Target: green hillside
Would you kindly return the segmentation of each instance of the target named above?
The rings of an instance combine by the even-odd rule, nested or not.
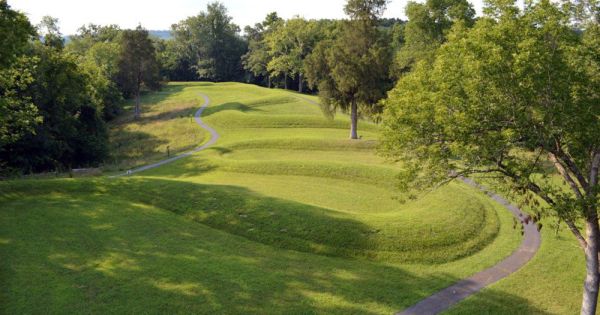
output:
[[[148,95],[143,99],[143,115],[139,121],[124,115],[111,125],[111,143],[116,153],[106,171],[116,173],[165,158],[167,145],[171,154],[187,151],[208,140],[208,135],[189,119],[201,104],[200,92],[212,100],[202,119],[222,135],[216,145],[193,156],[137,175],[121,178],[30,180],[0,183],[0,275],[4,282],[0,290],[0,313],[244,313],[293,314],[334,313],[388,314],[402,309],[452,283],[499,262],[517,247],[521,238],[508,212],[479,191],[458,182],[408,200],[395,190],[397,165],[386,162],[375,154],[378,126],[362,120],[359,126],[362,141],[348,141],[348,117],[339,114],[333,121],[324,118],[313,97],[237,83],[173,83],[161,92]],[[526,305],[529,312],[548,308],[553,312],[563,312],[575,298],[569,294],[558,301],[529,301],[506,290],[494,290],[494,296],[507,305]]]

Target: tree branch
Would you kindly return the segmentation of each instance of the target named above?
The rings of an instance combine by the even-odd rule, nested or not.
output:
[[[587,191],[589,187],[589,185],[588,181],[572,159],[567,153],[563,151],[561,147],[557,145],[558,146],[556,154],[558,158],[560,158],[565,164],[571,173],[576,177],[579,184],[583,189]]]
[[[558,172],[569,185],[575,194],[579,199],[583,199],[584,197],[577,184],[572,178],[569,173],[560,162],[554,153],[549,153],[549,158],[553,163]]]
[[[541,188],[536,184],[530,181],[529,180],[525,188],[534,193],[543,200],[551,206],[557,206],[554,200],[543,192]],[[572,220],[568,218],[562,218],[565,222],[578,241],[580,246],[584,251],[587,247],[587,241],[583,236],[580,231]],[[501,165],[498,166],[503,169],[502,173],[516,181],[519,179],[519,176],[511,172]]]

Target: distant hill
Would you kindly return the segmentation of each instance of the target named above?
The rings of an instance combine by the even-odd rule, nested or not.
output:
[[[171,32],[168,30],[148,30],[150,37],[154,37],[166,40],[170,40],[172,37]],[[65,40],[65,44],[69,43],[72,35],[67,35],[62,38]],[[41,35],[39,39],[42,39]]]
[[[151,36],[153,36],[161,39],[168,40],[172,38],[171,32],[168,30],[149,30],[150,37]]]

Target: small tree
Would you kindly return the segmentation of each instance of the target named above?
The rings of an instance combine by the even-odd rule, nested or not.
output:
[[[429,187],[441,184],[460,176],[482,173],[506,181],[518,193],[522,194],[535,205],[541,199],[545,205],[541,210],[557,217],[569,227],[585,254],[587,272],[581,314],[595,314],[600,278],[598,257],[600,237],[598,214],[600,151],[600,64],[599,28],[597,22],[588,25],[581,31],[573,28],[571,11],[545,0],[530,5],[522,12],[512,3],[500,0],[487,2],[486,16],[477,21],[473,29],[469,30],[461,23],[455,25],[447,43],[441,47],[433,64],[420,62],[412,73],[401,79],[387,100],[384,118],[385,128],[381,150],[389,157],[403,161],[405,167],[401,177],[404,189]],[[585,233],[578,227],[578,222],[585,222]],[[565,186],[556,186],[556,179],[561,179]],[[555,171],[549,171],[550,164]]]
[[[44,16],[41,21],[37,27],[39,35],[43,35],[43,41],[44,45],[60,50],[64,49],[64,41],[62,33],[61,33],[58,25],[59,21],[58,19],[51,16]]]
[[[349,0],[344,9],[350,20],[342,23],[340,33],[336,39],[323,41],[319,43],[312,54],[307,58],[305,66],[307,79],[310,86],[318,88],[324,112],[330,115],[334,115],[338,108],[351,113],[350,139],[358,139],[358,127],[359,105],[364,113],[368,113],[378,109],[377,102],[384,97],[389,85],[388,74],[391,52],[388,44],[389,42],[378,29],[377,20],[383,13],[387,4],[387,0]]]
[[[121,37],[121,50],[119,62],[118,84],[126,97],[135,97],[135,109],[134,114],[136,119],[140,117],[141,113],[140,102],[140,93],[142,86],[152,89],[157,89],[159,86],[159,66],[156,58],[154,45],[149,37],[148,31],[139,26],[134,30],[124,30]]]

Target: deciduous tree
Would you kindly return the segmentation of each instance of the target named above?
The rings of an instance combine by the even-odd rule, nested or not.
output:
[[[406,189],[429,187],[441,184],[459,176],[483,173],[507,182],[514,190],[533,202],[543,201],[538,210],[557,217],[569,227],[585,255],[587,269],[581,314],[595,314],[600,280],[598,257],[600,236],[598,223],[599,195],[598,175],[600,166],[600,54],[598,23],[592,22],[579,29],[574,29],[572,11],[566,6],[558,6],[547,0],[531,3],[522,12],[512,1],[489,1],[485,10],[486,16],[477,21],[471,31],[462,22],[455,25],[447,43],[441,47],[433,63],[420,62],[410,74],[400,80],[386,102],[385,127],[382,149],[387,156],[403,161],[402,187]],[[556,185],[557,179],[565,185]]]
[[[409,71],[413,64],[421,60],[431,60],[434,58],[436,49],[446,41],[446,37],[451,27],[455,22],[460,21],[465,25],[472,26],[474,21],[475,11],[470,3],[465,0],[429,0],[423,3],[419,3],[411,1],[406,5],[405,12],[409,20],[404,27],[403,39],[404,43],[395,56],[395,61],[393,67],[393,75],[398,77],[403,73]]]
[[[207,9],[196,16],[190,17],[173,26],[172,31],[178,54],[196,73],[199,79],[215,81],[225,81],[239,79],[242,75],[241,57],[247,50],[246,44],[239,34],[240,30],[238,26],[233,23],[224,5],[218,2],[214,2],[207,5]]]
[[[12,10],[5,0],[0,0],[0,48],[0,152],[4,145],[17,141],[25,134],[32,131],[35,124],[40,122],[37,109],[28,97],[22,94],[33,81],[33,73],[36,63],[35,59],[24,56],[29,41],[35,34],[35,30],[23,13]]]
[[[248,52],[242,56],[242,63],[245,69],[257,77],[266,77],[267,81],[267,85],[270,89],[272,82],[271,77],[267,67],[272,58],[269,52],[265,38],[278,27],[283,24],[283,20],[278,16],[276,12],[273,12],[268,14],[263,22],[255,24],[254,27],[247,26],[245,29],[245,34],[248,45]]]
[[[135,30],[124,30],[121,39],[121,51],[119,59],[119,66],[118,81],[121,89],[126,97],[135,97],[135,117],[139,118],[141,114],[140,101],[140,92],[143,87],[156,90],[159,86],[159,66],[156,58],[155,49],[147,31],[139,25]]]
[[[284,75],[285,87],[287,90],[287,80],[288,76],[298,76],[299,86],[299,92],[303,91],[304,76],[305,72],[304,67],[304,59],[311,53],[315,46],[321,38],[321,32],[319,28],[319,24],[315,21],[308,21],[298,16],[287,21],[266,36],[266,41],[270,60],[267,65],[267,70],[273,75],[279,76]]]

